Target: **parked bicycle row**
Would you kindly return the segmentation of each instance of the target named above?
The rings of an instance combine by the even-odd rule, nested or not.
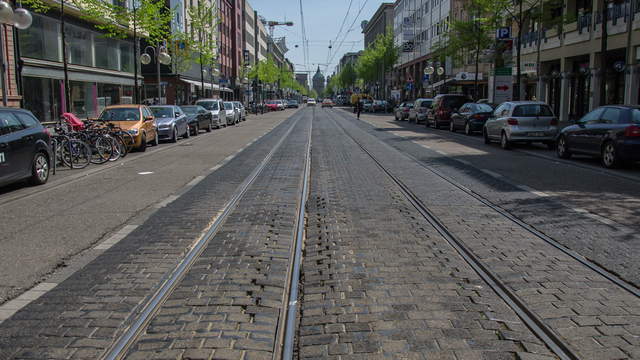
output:
[[[132,151],[144,152],[148,146],[158,146],[162,140],[175,144],[179,139],[199,135],[201,131],[211,132],[215,128],[222,128],[246,120],[247,112],[241,102],[229,102],[216,99],[202,99],[191,105],[182,106],[170,105],[115,105],[104,108],[99,117],[82,121],[72,113],[63,113],[59,122],[51,124],[41,124],[35,116],[27,110],[10,108],[0,108],[0,186],[19,181],[26,180],[35,185],[45,184],[58,167],[77,169],[85,168],[90,164],[102,164],[120,159]]]
[[[428,127],[449,129],[452,133],[460,130],[469,135],[476,133],[482,134],[485,143],[498,142],[503,149],[509,149],[514,143],[543,143],[550,149],[556,151],[558,157],[568,159],[574,154],[591,156],[600,158],[603,165],[608,168],[627,166],[636,161],[640,161],[640,106],[610,105],[599,107],[576,121],[561,125],[550,106],[542,102],[528,101],[509,101],[496,106],[485,101],[473,102],[465,95],[443,94],[431,99],[418,99],[412,102],[404,102],[394,109],[395,120],[406,120],[424,124]]]

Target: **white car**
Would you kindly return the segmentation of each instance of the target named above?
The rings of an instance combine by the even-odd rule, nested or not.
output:
[[[316,103],[315,99],[308,99],[307,101],[307,105],[310,106],[315,106],[316,104]]]
[[[212,114],[213,125],[217,128],[226,127],[228,122],[226,117],[226,113],[224,109],[223,101],[219,99],[200,99],[195,104],[203,107]]]
[[[502,149],[508,149],[512,143],[517,142],[529,143],[534,142],[540,142],[545,144],[551,149],[555,148],[555,140],[558,130],[558,121],[549,105],[541,102],[523,101],[513,101],[503,103],[498,107],[485,123],[483,130],[484,142],[488,144],[493,141],[499,141]]]
[[[227,124],[228,125],[233,125],[238,123],[239,121],[239,112],[235,105],[231,102],[224,102],[224,109],[226,114]]]

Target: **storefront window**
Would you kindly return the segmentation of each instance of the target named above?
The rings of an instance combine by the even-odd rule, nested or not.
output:
[[[31,111],[39,121],[46,122],[57,121],[61,113],[61,106],[62,92],[61,81],[56,79],[29,77],[23,77],[24,100],[24,108]]]
[[[94,34],[95,58],[95,67],[113,70],[119,70],[119,57],[118,53],[119,43],[113,39],[106,38],[101,36],[97,34]]]
[[[120,61],[121,71],[133,73],[134,71],[134,63],[133,44],[126,42],[120,42]]]
[[[95,83],[80,82],[76,81],[70,81],[70,104],[72,113],[81,118],[89,118],[97,116],[97,108],[96,99],[97,91]]]
[[[68,43],[68,48],[70,56],[68,61],[73,64],[92,66],[92,60],[91,47],[92,41],[92,32],[77,26],[71,25],[65,25],[66,39]]]
[[[104,107],[120,103],[120,85],[108,84],[98,84],[97,102],[98,106],[97,112],[100,113]]]
[[[60,61],[59,40],[58,36],[60,28],[59,22],[47,17],[37,14],[32,13],[33,21],[32,25],[28,29],[18,31],[21,55],[25,57],[54,61]]]

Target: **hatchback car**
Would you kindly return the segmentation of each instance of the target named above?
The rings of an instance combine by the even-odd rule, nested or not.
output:
[[[157,145],[159,138],[159,133],[153,112],[146,105],[114,105],[105,107],[97,120],[112,124],[130,133],[134,138],[134,147],[140,151],[144,152],[148,144]]]
[[[239,123],[239,113],[238,109],[234,106],[233,102],[224,102],[223,104],[226,115],[227,121],[227,125],[233,125]]]
[[[227,126],[227,122],[223,108],[223,101],[219,99],[203,99],[196,101],[195,105],[201,106],[210,112],[214,127],[219,128]]]
[[[515,142],[522,142],[526,143],[537,142],[545,143],[552,150],[555,146],[555,141],[558,130],[558,121],[549,105],[541,102],[522,101],[504,102],[496,109],[492,115],[486,122],[483,128],[483,135],[485,143],[488,144],[493,141],[499,141],[502,149],[509,149],[511,144]]]
[[[433,101],[432,109],[428,113],[426,122],[426,126],[437,128],[444,127],[449,128],[450,119],[453,112],[458,111],[461,106],[471,101],[471,100],[468,96],[459,94],[442,94],[436,96]]]
[[[396,120],[403,120],[408,119],[410,112],[414,105],[412,102],[404,102],[394,109],[394,115]]]
[[[416,100],[413,105],[409,110],[408,119],[410,123],[412,120],[418,123],[426,122],[427,117],[428,113],[431,109],[433,103],[433,99],[426,98],[422,98]]]
[[[265,103],[266,108],[270,111],[277,111],[279,110],[279,106],[276,100],[267,100]]]
[[[474,132],[482,132],[483,127],[488,118],[492,115],[493,109],[490,105],[477,103],[466,103],[459,110],[451,115],[450,131],[455,132],[456,130],[463,129],[466,135],[470,135]]]
[[[311,98],[307,100],[307,105],[310,106],[315,106],[316,104],[316,103],[315,99],[311,99]]]
[[[43,184],[48,181],[52,156],[50,145],[50,137],[48,132],[33,115],[30,111],[19,109],[0,108],[0,186],[26,179],[35,185]]]
[[[212,132],[213,124],[212,117],[211,113],[201,106],[195,105],[187,105],[185,106],[180,106],[180,109],[184,112],[187,117],[187,121],[192,135],[197,136],[202,128],[208,132]]]
[[[603,165],[608,168],[613,168],[636,161],[640,161],[640,107],[616,105],[600,107],[592,111],[584,116],[574,124],[563,129],[558,135],[556,152],[559,158],[569,158],[574,154],[580,154],[600,157]]]
[[[240,116],[239,116],[241,121],[246,121],[247,112],[246,109],[242,103],[238,101],[235,101],[233,102],[237,109],[238,109]]]
[[[323,100],[321,106],[322,108],[326,107],[331,108],[335,105],[334,104],[332,100],[328,98],[327,98]]]
[[[280,110],[286,110],[286,104],[284,100],[275,100],[277,105],[277,109]]]
[[[299,104],[297,100],[288,100],[287,103],[287,108],[298,108],[299,106]]]
[[[156,123],[158,127],[158,132],[160,139],[167,139],[171,142],[177,142],[178,137],[189,138],[190,134],[188,123],[188,119],[185,113],[178,106],[170,105],[158,105],[156,106],[151,106],[150,108],[156,119]]]

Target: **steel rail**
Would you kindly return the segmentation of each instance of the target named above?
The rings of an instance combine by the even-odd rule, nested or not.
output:
[[[465,244],[449,231],[440,221],[405,184],[381,163],[365,146],[346,131],[344,127],[337,122],[331,117],[336,126],[360,148],[377,166],[383,172],[397,185],[401,192],[412,205],[431,225],[460,255],[472,268],[520,318],[533,333],[539,338],[562,360],[579,360],[579,356],[574,353],[566,343],[525,305],[520,298],[516,295],[471,251],[467,248]]]
[[[511,214],[485,197],[459,183],[441,172],[430,167],[412,155],[398,150],[382,141],[383,144],[391,149],[395,149],[400,153],[435,175],[474,198],[486,206],[489,207],[517,225],[580,263],[604,277],[619,287],[636,297],[640,297],[640,288],[626,281],[615,274],[563,245],[556,240],[543,233],[527,223]]]
[[[284,337],[282,345],[282,356],[279,358],[279,350],[274,352],[274,360],[278,359],[293,360],[298,304],[298,299],[300,275],[300,271],[302,259],[302,250],[305,233],[305,227],[306,205],[308,197],[311,165],[311,150],[313,122],[311,122],[307,144],[304,174],[302,181],[301,194],[298,210],[298,215],[296,223],[296,231],[292,269],[289,285],[289,295],[286,304],[286,320],[284,328]]]
[[[294,121],[289,128],[272,149],[236,190],[233,196],[224,206],[223,210],[206,231],[195,243],[184,257],[159,286],[158,290],[145,302],[139,314],[132,323],[117,339],[100,358],[106,360],[115,360],[124,358],[129,349],[149,323],[153,317],[198,258],[212,239],[217,233],[221,226],[236,207],[241,199],[271,159],[273,155],[281,146],[298,122]]]

